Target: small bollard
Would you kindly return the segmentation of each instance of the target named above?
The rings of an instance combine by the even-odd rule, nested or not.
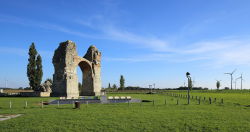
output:
[[[204,102],[206,98],[207,97],[204,97]]]
[[[223,97],[221,100],[221,104],[225,103],[224,102]]]
[[[87,106],[88,108],[88,103],[90,102],[86,101]]]
[[[211,97],[209,97],[209,102],[211,105],[212,102]]]
[[[43,109],[43,100],[41,105],[42,107]]]
[[[214,99],[215,104],[217,99],[215,98],[214,98]]]
[[[177,106],[179,103],[179,99],[177,99]]]
[[[80,109],[80,102],[79,101],[75,101],[75,109]]]

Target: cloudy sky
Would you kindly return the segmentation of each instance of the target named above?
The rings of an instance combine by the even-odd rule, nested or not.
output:
[[[28,49],[31,43],[35,42],[37,50],[41,54],[43,61],[44,75],[43,79],[52,78],[54,70],[52,62],[53,53],[61,41],[71,40],[76,42],[79,56],[83,56],[90,45],[93,44],[102,52],[102,75],[103,87],[107,87],[108,83],[115,84],[119,84],[119,76],[124,75],[126,82],[126,86],[135,86],[148,87],[149,84],[155,83],[156,87],[165,88],[182,86],[186,80],[185,74],[188,70],[195,81],[195,86],[199,86],[211,88],[215,88],[215,80],[221,80],[222,87],[230,86],[230,76],[223,74],[237,69],[233,77],[236,78],[243,74],[244,82],[243,81],[244,88],[250,88],[250,9],[249,7],[250,1],[246,0],[234,1],[236,0],[211,0],[207,1],[203,0],[76,0],[72,1],[64,0],[1,0],[0,17],[0,58],[1,62],[0,69],[0,87],[4,87],[6,83],[10,87],[24,87],[28,86],[28,80],[26,74],[26,68],[28,56]],[[236,87],[240,87],[239,79]],[[78,76],[81,78],[80,71]]]

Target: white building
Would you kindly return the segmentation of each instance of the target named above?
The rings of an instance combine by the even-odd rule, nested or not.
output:
[[[0,93],[3,93],[3,89],[0,89]]]

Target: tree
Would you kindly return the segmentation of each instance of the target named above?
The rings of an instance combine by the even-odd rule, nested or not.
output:
[[[220,87],[220,81],[217,80],[216,85],[218,91]]]
[[[27,68],[27,75],[29,80],[29,84],[31,88],[32,89],[37,91],[38,89],[39,91],[39,87],[41,83],[43,74],[42,67],[42,59],[40,55],[38,55],[38,53],[35,47],[35,45],[36,44],[32,43],[29,49],[29,56]]]
[[[108,89],[112,88],[111,87],[111,84],[109,82]]]
[[[79,81],[78,83],[78,88],[80,95],[82,92],[82,85]]]
[[[123,90],[124,90],[125,86],[125,80],[122,74],[120,77],[120,89]]]
[[[115,91],[117,88],[116,83],[115,85],[114,83],[112,87]]]
[[[42,67],[42,59],[40,55],[38,55],[36,61],[36,68],[35,83],[35,87],[37,91],[40,90],[38,89],[41,83],[43,74]]]
[[[52,84],[53,84],[53,80],[51,78],[47,78],[45,81],[45,82],[48,81]]]
[[[35,82],[36,70],[36,60],[37,52],[35,46],[35,45],[36,44],[32,43],[29,49],[29,57],[28,62],[29,62],[27,66],[27,75],[29,80],[29,84],[32,89],[34,89],[36,86]]]

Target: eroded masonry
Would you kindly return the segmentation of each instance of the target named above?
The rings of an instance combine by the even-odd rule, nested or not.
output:
[[[54,71],[53,79],[52,96],[72,98],[77,98],[80,96],[93,96],[100,95],[101,89],[101,54],[95,46],[90,46],[88,49],[86,54],[82,57],[78,56],[76,49],[76,44],[69,40],[68,41],[60,43],[59,47],[55,50],[53,58],[53,62],[55,73]],[[82,72],[82,86],[79,90],[78,88],[78,84],[77,67],[79,66]]]

